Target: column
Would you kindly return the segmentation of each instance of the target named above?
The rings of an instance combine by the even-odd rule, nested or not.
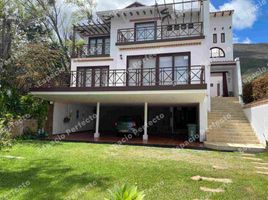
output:
[[[147,125],[148,121],[148,104],[149,103],[145,102],[144,107],[144,130],[143,141],[148,141],[148,136],[147,132],[148,124]]]
[[[95,131],[94,138],[99,138],[100,137],[99,128],[99,123],[100,109],[100,102],[98,102],[96,108],[96,122]]]

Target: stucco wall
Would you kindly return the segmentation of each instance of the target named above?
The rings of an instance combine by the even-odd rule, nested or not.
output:
[[[211,36],[210,43],[210,47],[219,47],[223,49],[225,53],[225,57],[223,58],[212,58],[211,61],[231,61],[234,59],[233,56],[233,34],[232,19],[232,15],[224,16],[218,16],[218,14],[215,18],[212,14],[210,17],[210,32]],[[221,41],[221,33],[225,33],[225,41],[223,44]],[[213,43],[213,34],[217,34],[217,44]]]
[[[56,103],[54,104],[53,119],[53,134],[57,134],[66,133],[67,130],[75,127],[80,122],[84,121],[88,118],[93,116],[93,113],[95,108],[91,106],[82,104],[71,104]],[[88,122],[85,126],[78,127],[78,131],[82,131],[93,130],[95,122],[91,120],[89,124]],[[64,123],[63,121],[66,116],[70,117],[70,121],[68,123]],[[78,115],[77,111],[78,112],[80,113]]]
[[[260,141],[264,144],[268,141],[268,100],[267,100],[264,102],[258,103],[254,105],[249,105],[244,108],[244,111],[252,127],[256,133]]]

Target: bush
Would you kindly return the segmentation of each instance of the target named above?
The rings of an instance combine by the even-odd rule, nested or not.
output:
[[[105,198],[105,200],[143,200],[145,196],[144,193],[145,192],[138,192],[138,190],[137,186],[131,186],[127,184],[125,184],[120,187],[116,186],[113,190],[109,190],[110,196],[109,198]]]
[[[263,99],[268,98],[268,73],[256,79],[252,82],[248,83],[243,86],[243,99],[245,103],[251,103],[251,102]]]
[[[0,123],[0,150],[7,147],[11,147],[12,145],[12,141],[10,132],[2,125]]]

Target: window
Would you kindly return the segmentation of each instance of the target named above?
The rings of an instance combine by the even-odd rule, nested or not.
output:
[[[217,34],[213,34],[213,43],[217,43]]]
[[[155,22],[149,22],[147,23],[136,23],[135,26],[135,41],[142,41],[155,40],[155,30],[156,26]]]
[[[87,53],[91,56],[102,55],[109,55],[110,53],[110,38],[91,38],[93,39],[89,39],[89,53]]]
[[[180,55],[173,54],[169,55],[159,55],[159,83],[160,85],[179,84],[187,84],[188,82],[189,56],[190,55]]]
[[[225,43],[225,33],[221,33],[221,43]]]
[[[220,58],[225,57],[225,53],[221,48],[217,47],[214,47],[210,49],[211,58]]]
[[[131,86],[139,86],[141,83],[143,86],[154,85],[155,85],[156,77],[156,57],[154,56],[137,56],[139,57],[133,56],[135,57],[128,57],[128,85]]]

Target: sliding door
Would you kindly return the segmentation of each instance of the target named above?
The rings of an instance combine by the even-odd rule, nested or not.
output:
[[[188,84],[189,80],[189,56],[174,56],[174,78],[175,84]]]
[[[78,67],[77,72],[76,83],[77,87],[103,87],[108,86],[108,77],[109,67]]]

